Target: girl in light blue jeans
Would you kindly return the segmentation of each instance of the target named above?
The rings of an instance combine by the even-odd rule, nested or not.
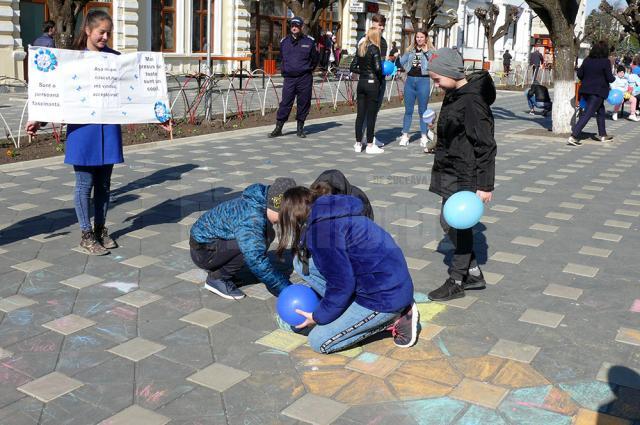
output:
[[[419,118],[421,134],[421,139],[420,143],[422,147],[426,147],[428,142],[428,131],[426,123],[422,120],[422,116],[427,108],[430,90],[430,81],[428,73],[429,50],[432,48],[427,35],[423,30],[418,30],[415,34],[413,43],[408,52],[403,55],[400,59],[401,66],[407,71],[407,78],[405,83],[404,94],[405,112],[403,122],[402,135],[400,141],[400,146],[408,146],[409,140],[409,133],[416,100],[418,101]]]

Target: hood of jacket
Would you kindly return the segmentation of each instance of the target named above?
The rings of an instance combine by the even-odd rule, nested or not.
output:
[[[325,182],[331,185],[335,190],[341,194],[351,195],[353,190],[351,185],[348,181],[344,174],[339,170],[324,170],[318,177],[314,182]]]
[[[481,96],[488,105],[490,105],[494,103],[496,99],[496,90],[492,78],[488,72],[483,70],[484,71],[476,71],[466,76],[467,84],[451,93],[452,101],[462,96],[472,94]]]
[[[244,190],[242,194],[242,198],[249,206],[260,209],[266,209],[267,201],[267,195],[269,187],[261,184],[252,184]]]
[[[326,195],[320,197],[314,202],[309,220],[309,224],[319,221],[333,218],[353,216],[359,216],[363,215],[363,204],[361,200],[355,197],[347,195]]]

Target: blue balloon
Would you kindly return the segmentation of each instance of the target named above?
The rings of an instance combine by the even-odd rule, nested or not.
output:
[[[640,75],[640,66],[637,66],[633,68],[632,71],[633,74]]]
[[[295,312],[296,308],[306,312],[313,312],[317,307],[320,301],[318,296],[314,290],[307,286],[299,284],[292,284],[283,290],[279,295],[276,306],[279,316],[287,323],[293,326],[297,326],[304,322],[305,318],[301,315]]]
[[[382,71],[384,76],[388,76],[393,74],[395,69],[395,65],[393,62],[389,61],[383,61],[382,66]]]
[[[579,108],[584,110],[585,109],[587,108],[587,104],[586,99],[582,98],[579,102]]]
[[[427,109],[423,114],[422,118],[423,120],[426,124],[430,124],[434,120],[435,116],[435,112],[431,109]]]
[[[472,227],[479,222],[483,214],[484,208],[483,202],[474,192],[468,191],[462,191],[456,193],[449,198],[445,204],[443,210],[443,215],[446,222],[452,227],[456,229],[467,229]]]
[[[607,100],[607,102],[614,106],[617,106],[623,103],[624,99],[624,94],[621,90],[617,89],[611,89],[609,93]]]

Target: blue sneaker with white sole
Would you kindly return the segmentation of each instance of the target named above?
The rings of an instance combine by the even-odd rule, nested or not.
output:
[[[247,295],[239,289],[237,287],[233,282],[220,279],[216,279],[214,280],[207,280],[204,285],[204,288],[226,299],[234,300],[238,300],[243,298]]]

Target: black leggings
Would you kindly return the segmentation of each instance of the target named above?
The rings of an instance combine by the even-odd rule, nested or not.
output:
[[[368,144],[373,143],[375,128],[375,123],[377,114],[374,112],[378,110],[378,99],[380,83],[377,79],[365,79],[363,78],[358,81],[357,92],[357,116],[355,125],[356,137],[356,142],[361,142],[363,134],[363,126],[366,115],[367,139]]]
[[[478,266],[473,248],[474,237],[472,228],[466,229],[456,229],[448,225],[444,219],[443,208],[448,198],[443,198],[440,219],[440,223],[442,228],[449,237],[455,248],[455,250],[449,270],[450,277],[458,281],[462,281],[467,274],[469,269]]]

